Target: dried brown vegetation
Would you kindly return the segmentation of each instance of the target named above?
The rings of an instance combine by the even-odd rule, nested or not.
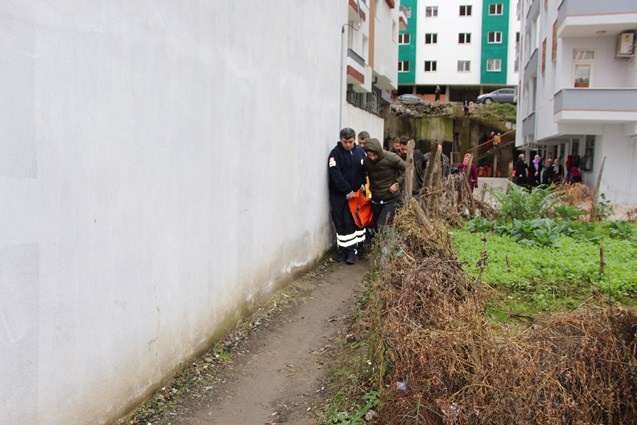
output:
[[[574,311],[560,313],[537,321],[529,326],[497,324],[489,321],[484,314],[484,297],[480,285],[469,280],[455,257],[444,222],[435,217],[436,208],[412,201],[397,219],[393,232],[383,235],[383,248],[377,257],[378,287],[366,321],[379,329],[383,348],[384,391],[378,424],[628,424],[637,422],[637,317],[633,312],[617,307],[583,306]]]

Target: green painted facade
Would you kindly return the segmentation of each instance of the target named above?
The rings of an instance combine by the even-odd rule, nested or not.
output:
[[[510,0],[483,0],[482,23],[481,48],[481,84],[503,85],[507,83],[507,71],[508,57],[507,53],[509,38],[509,14],[514,12],[509,8],[511,7]],[[489,59],[501,59],[501,67],[500,71],[487,71],[487,63]],[[489,32],[500,32],[502,35],[500,43],[489,43]],[[502,15],[489,15],[489,11],[492,4],[495,5],[502,4]]]
[[[401,34],[409,34],[410,42],[408,45],[399,45],[399,53],[398,55],[399,61],[409,61],[409,72],[398,72],[398,84],[415,84],[416,66],[417,68],[416,59],[417,30],[418,0],[401,0],[401,6],[411,8],[411,17],[408,17],[408,23],[406,31],[400,31]]]

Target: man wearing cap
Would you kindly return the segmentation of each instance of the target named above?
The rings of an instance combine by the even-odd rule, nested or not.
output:
[[[329,154],[328,161],[330,210],[332,219],[336,230],[337,246],[339,253],[337,257],[338,261],[344,261],[348,264],[355,264],[356,247],[365,241],[365,229],[357,227],[350,211],[348,200],[354,197],[354,192],[360,189],[364,184],[366,175],[362,166],[365,152],[355,144],[356,134],[352,128],[343,128],[340,132],[340,140]]]

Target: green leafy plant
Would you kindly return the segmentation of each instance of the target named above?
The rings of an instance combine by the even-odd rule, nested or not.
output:
[[[595,217],[599,220],[604,220],[608,218],[614,214],[614,210],[611,203],[607,198],[605,194],[601,192],[600,197],[600,201],[596,204]]]
[[[555,205],[554,210],[556,217],[563,220],[569,221],[578,220],[579,216],[583,214],[582,210],[574,206],[570,205]]]
[[[618,220],[616,221],[608,222],[605,226],[611,238],[620,239],[633,240],[637,240],[637,235],[634,226],[629,223],[625,221]]]
[[[477,217],[467,222],[467,228],[470,232],[475,233],[485,233],[490,232],[495,229],[495,224],[491,221],[485,218],[481,217]]]
[[[549,243],[542,245],[536,242],[532,249],[506,234],[499,233],[487,235],[486,249],[488,261],[482,273],[478,264],[482,255],[484,233],[472,233],[466,228],[456,230],[451,233],[458,259],[465,261],[467,273],[476,278],[480,274],[481,281],[497,289],[510,292],[511,298],[505,298],[503,302],[513,311],[557,309],[565,305],[571,306],[589,297],[592,288],[596,288],[613,299],[625,299],[637,295],[637,248],[636,240],[610,236],[610,230],[624,224],[605,226],[601,223],[564,222],[564,231],[554,240],[555,244]],[[546,222],[542,225],[530,221],[519,225],[518,231],[530,234],[539,228],[543,228],[550,234],[541,236],[552,242],[551,225]],[[604,271],[601,275],[600,245],[605,249]],[[637,224],[626,223],[632,228],[632,232],[637,232]],[[624,229],[625,234],[630,231]]]
[[[515,240],[525,245],[534,245],[560,247],[558,240],[563,230],[564,226],[560,225],[551,219],[545,218],[546,219],[526,220],[513,220],[513,225],[507,229],[507,233]]]
[[[504,193],[496,190],[491,192],[500,204],[497,207],[499,214],[497,222],[502,223],[515,220],[530,220],[540,218],[546,218],[554,215],[553,210],[558,204],[560,200],[560,196],[552,191],[553,187],[538,187],[529,192],[527,190],[516,185],[510,184],[508,193]]]

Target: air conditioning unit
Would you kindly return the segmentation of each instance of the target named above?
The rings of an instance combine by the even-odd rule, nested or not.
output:
[[[635,51],[635,32],[623,32],[618,35],[616,53],[616,57],[634,57]]]

